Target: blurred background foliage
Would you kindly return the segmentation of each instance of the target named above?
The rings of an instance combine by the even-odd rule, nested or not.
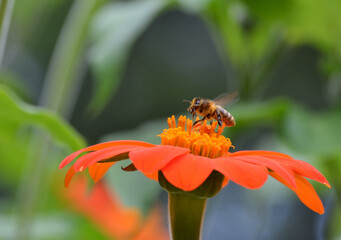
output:
[[[0,158],[0,239],[146,239],[152,235],[156,239],[167,239],[161,231],[160,222],[164,221],[166,197],[157,184],[138,173],[123,173],[119,167],[111,169],[103,181],[108,186],[95,191],[86,198],[83,185],[65,191],[63,185],[64,171],[58,169],[59,162],[68,154],[89,144],[116,139],[136,139],[159,144],[157,136],[166,125],[166,116],[184,114],[187,107],[181,100],[199,96],[213,98],[222,93],[239,90],[240,101],[227,108],[235,117],[238,126],[225,131],[237,149],[266,149],[286,152],[296,158],[312,163],[329,179],[333,189],[327,190],[316,185],[327,212],[320,216],[305,208],[288,190],[271,180],[261,190],[249,191],[231,183],[216,197],[209,200],[202,239],[341,239],[341,38],[341,2],[337,0],[264,0],[260,1],[242,0],[140,0],[120,1],[98,0],[28,0],[24,1],[2,0],[0,4]],[[109,223],[111,206],[115,206],[132,224],[122,233]],[[155,215],[155,207],[161,204],[163,209]],[[122,200],[122,206],[109,197]],[[106,207],[96,206],[99,202]]]

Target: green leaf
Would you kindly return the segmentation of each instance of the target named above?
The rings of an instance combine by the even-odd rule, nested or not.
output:
[[[1,177],[13,181],[17,181],[19,178],[20,171],[27,156],[27,152],[30,143],[29,140],[30,132],[28,126],[37,126],[47,131],[55,142],[63,145],[74,151],[84,147],[85,143],[84,139],[66,122],[57,115],[45,109],[33,106],[25,103],[20,99],[9,89],[0,85],[0,139],[0,158],[5,160],[0,162],[0,167],[2,171]]]
[[[85,142],[83,137],[76,132],[70,125],[56,114],[45,109],[24,103],[17,96],[12,93],[10,89],[0,86],[0,108],[2,111],[0,112],[1,122],[3,119],[10,120],[14,123],[25,124],[31,124],[39,126],[43,128],[49,132],[54,140],[58,142],[66,144],[73,150],[77,150],[85,146]]]
[[[15,75],[16,74],[9,71],[3,70],[2,70],[0,74],[0,86],[6,86],[9,88],[22,99],[29,102],[30,101],[32,101],[32,94],[28,91],[30,90],[29,86],[27,86],[26,82],[25,82],[21,79]]]
[[[117,90],[122,74],[126,62],[130,51],[135,41],[155,17],[166,5],[167,1],[159,0],[145,0],[141,1],[135,1],[111,3],[103,7],[96,15],[92,23],[91,32],[91,36],[93,43],[88,55],[89,61],[93,70],[96,81],[95,91],[89,109],[93,114],[98,114],[103,109],[113,93]]]
[[[286,36],[288,41],[295,44],[299,44],[306,43],[314,45],[322,50],[330,51],[333,49],[338,49],[340,55],[341,53],[341,49],[339,44],[339,40],[341,37],[341,24],[339,10],[341,7],[341,2],[338,0],[314,1],[306,0],[282,0],[276,1],[266,0],[259,4],[257,2],[250,0],[244,0],[250,11],[255,18],[257,24],[261,26],[273,26],[277,25],[283,27],[286,32]]]
[[[317,113],[309,112],[303,109],[297,107],[293,109],[285,120],[284,124],[283,135],[288,145],[300,152],[307,153],[314,155],[324,156],[337,155],[341,156],[340,139],[341,141],[341,130],[340,126],[341,120],[341,112],[333,112]]]
[[[341,24],[339,10],[341,7],[341,2],[337,0],[316,1],[302,0],[295,1],[293,10],[287,22],[288,26],[288,35],[292,41],[301,42],[312,43],[321,48],[337,48],[340,50],[339,40],[341,37]]]

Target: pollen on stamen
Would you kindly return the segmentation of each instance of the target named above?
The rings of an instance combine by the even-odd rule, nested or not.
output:
[[[207,145],[203,145],[202,151],[201,155],[207,157],[208,157],[210,150],[211,146]]]
[[[186,117],[181,115],[178,120],[178,127],[181,127],[184,131],[185,129],[186,121]]]
[[[210,132],[209,131],[209,136],[213,136],[213,135],[215,132],[214,131],[218,123],[217,122],[213,122],[211,125]]]
[[[193,121],[189,119],[187,119],[187,131],[190,135],[192,130],[193,125]]]
[[[182,136],[180,136],[178,140],[178,146],[183,147],[185,147],[185,138]]]
[[[219,149],[219,147],[213,146],[211,149],[210,153],[209,154],[210,159],[211,158],[215,158],[217,156]]]
[[[208,131],[206,130],[208,129],[207,126],[207,121],[203,121],[202,125],[200,127],[200,134],[202,134]]]
[[[219,126],[217,132],[214,132],[218,124],[217,122],[213,122],[210,126],[207,121],[199,122],[194,126],[192,120],[186,118],[186,116],[180,116],[176,125],[176,121],[174,116],[167,119],[167,121],[169,128],[164,130],[159,136],[161,140],[162,145],[171,145],[190,149],[190,152],[195,155],[199,155],[211,158],[214,158],[222,156],[226,156],[230,147],[233,147],[230,140],[224,136],[220,135],[222,132],[225,125]]]
[[[203,146],[202,144],[196,144],[195,143],[194,148],[193,154],[197,155],[201,155]]]
[[[168,117],[167,122],[169,128],[172,128],[172,123],[171,118]]]
[[[176,124],[175,117],[173,114],[171,118],[172,128],[176,128]]]

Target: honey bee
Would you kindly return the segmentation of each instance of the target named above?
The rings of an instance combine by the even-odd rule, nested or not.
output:
[[[225,122],[225,126],[230,127],[235,126],[235,120],[233,116],[225,109],[220,105],[225,105],[237,96],[238,92],[234,92],[234,93],[222,95],[213,100],[202,98],[196,97],[191,100],[184,100],[184,102],[189,102],[191,105],[186,109],[191,113],[193,118],[195,115],[202,116],[203,118],[194,122],[193,126],[202,121],[207,120],[211,121],[216,120],[221,127]]]

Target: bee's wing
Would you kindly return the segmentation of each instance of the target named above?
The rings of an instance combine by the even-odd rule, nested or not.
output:
[[[239,100],[238,95],[238,91],[236,91],[229,93],[225,93],[220,95],[213,100],[217,105],[225,106],[232,103],[233,102],[235,102]]]

